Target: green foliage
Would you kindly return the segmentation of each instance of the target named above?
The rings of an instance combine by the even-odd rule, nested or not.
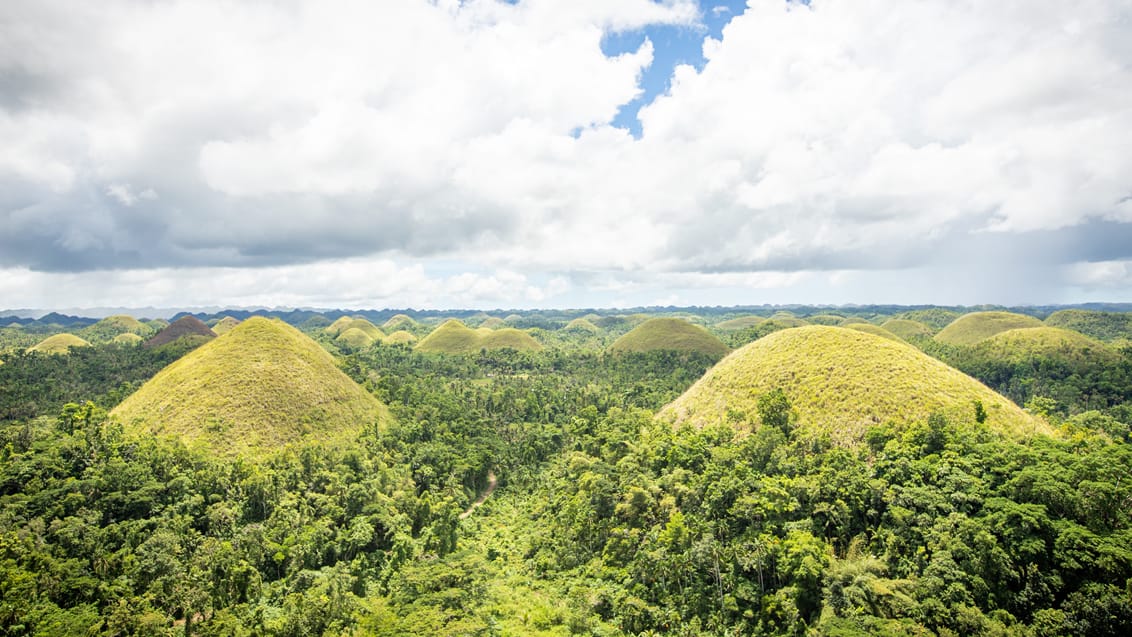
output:
[[[227,333],[237,326],[241,322],[237,319],[230,316],[224,316],[218,320],[211,328],[215,334],[220,335]]]
[[[933,331],[937,331],[941,330],[953,322],[961,316],[960,313],[940,308],[929,308],[931,309],[916,310],[900,313],[893,318],[914,321],[929,326]]]
[[[363,330],[356,327],[350,327],[344,330],[335,338],[335,342],[348,348],[353,349],[360,349],[368,347],[375,342],[374,338]]]
[[[721,322],[715,325],[716,329],[727,332],[740,330],[757,326],[766,320],[764,317],[751,315],[739,317]]]
[[[131,432],[174,436],[190,444],[203,444],[222,456],[261,453],[304,439],[343,443],[353,438],[365,427],[388,421],[385,409],[376,399],[340,371],[329,354],[303,334],[279,321],[254,317],[246,320],[222,338],[215,339],[168,366],[112,411]]]
[[[1132,338],[1132,313],[1107,312],[1076,309],[1057,310],[1045,319],[1045,325],[1070,329],[1096,339],[1104,341],[1111,341],[1123,338]]]
[[[471,354],[482,350],[503,349],[513,349],[521,351],[536,351],[542,349],[542,345],[525,332],[512,328],[493,330],[486,328],[474,330],[453,319],[445,322],[430,333],[416,345],[415,350],[426,353]]]
[[[971,346],[998,333],[1021,328],[1038,327],[1042,326],[1042,322],[1034,317],[1026,315],[994,311],[996,312],[977,312],[963,315],[942,329],[935,337],[938,342],[950,345]]]
[[[798,413],[800,424],[840,442],[854,444],[861,441],[870,425],[892,422],[917,422],[936,412],[965,423],[973,419],[972,401],[981,400],[987,413],[988,427],[1020,436],[1049,431],[1048,427],[973,379],[903,343],[846,328],[811,326],[777,332],[736,351],[717,365],[681,397],[663,410],[662,416],[672,422],[705,427],[724,425],[745,429],[755,428],[760,424],[753,398],[780,388]]]
[[[931,327],[923,323],[917,321],[906,319],[894,319],[889,320],[882,324],[882,327],[902,339],[910,342],[931,337],[934,332]]]
[[[637,353],[660,350],[695,352],[719,358],[725,355],[729,351],[726,345],[704,328],[681,319],[667,318],[653,318],[642,323],[615,341],[610,347],[611,352],[619,354],[633,352]]]
[[[103,319],[79,331],[80,336],[92,343],[104,343],[112,341],[118,336],[126,334],[136,335],[140,338],[146,338],[153,335],[157,330],[146,324],[140,322],[132,316],[124,315],[115,315]]]
[[[405,330],[397,330],[387,335],[382,342],[387,345],[410,344],[416,342],[417,338],[414,334]]]

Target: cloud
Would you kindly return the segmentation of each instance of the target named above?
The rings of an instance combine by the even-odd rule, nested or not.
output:
[[[608,58],[600,50],[604,35],[666,24],[702,29],[700,7],[687,0],[578,1],[522,0],[231,3],[122,0],[93,4],[18,0],[0,5],[0,263],[10,271],[163,273],[223,271],[241,289],[237,271],[252,279],[290,267],[288,284],[317,299],[322,288],[301,283],[326,264],[385,262],[397,279],[410,280],[453,302],[575,300],[588,279],[628,289],[619,298],[669,298],[671,289],[784,290],[793,286],[822,294],[917,278],[979,287],[972,295],[1026,288],[1051,296],[1075,281],[1083,264],[1132,260],[1132,48],[1132,9],[1122,0],[1006,0],[994,3],[753,0],[703,47],[704,67],[678,66],[667,91],[640,109],[641,139],[610,125],[621,106],[641,96],[640,75],[652,62],[656,45],[646,38],[639,50]],[[466,263],[468,276],[414,277],[413,266]],[[836,286],[819,273],[851,272]],[[368,297],[331,287],[352,302]],[[371,298],[395,298],[376,288]]]

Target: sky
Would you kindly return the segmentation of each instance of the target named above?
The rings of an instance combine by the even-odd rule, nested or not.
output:
[[[1132,4],[1125,0],[880,1],[500,0],[6,0],[0,4],[0,308],[241,306],[353,308],[527,308],[788,303],[1025,304],[1132,301]]]

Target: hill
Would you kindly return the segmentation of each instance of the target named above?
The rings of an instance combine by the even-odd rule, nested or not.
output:
[[[131,346],[140,344],[144,342],[144,339],[139,335],[132,333],[123,333],[113,338],[111,342],[120,345],[126,345]]]
[[[49,354],[67,354],[72,347],[90,347],[91,343],[75,335],[67,333],[51,335],[29,349],[31,351]]]
[[[938,333],[934,338],[939,342],[951,345],[969,346],[998,333],[1018,328],[1035,327],[1041,326],[1042,322],[1036,318],[1026,315],[997,311],[977,312],[964,315],[958,318]]]
[[[716,329],[724,331],[733,331],[756,326],[766,320],[763,316],[748,316],[740,317],[721,322],[715,325]]]
[[[335,342],[353,349],[362,349],[371,346],[376,340],[361,328],[351,327],[341,332],[336,338]]]
[[[144,343],[144,347],[151,348],[171,343],[183,339],[206,341],[216,337],[215,333],[204,323],[192,315],[185,315],[170,324]]]
[[[93,343],[103,343],[111,341],[117,336],[124,334],[133,334],[144,337],[154,334],[156,330],[131,316],[125,315],[114,315],[105,318],[81,330],[78,335]]]
[[[368,335],[372,340],[380,340],[384,337],[384,333],[376,326],[365,318],[345,317],[341,317],[335,321],[328,327],[324,331],[329,334],[337,336],[351,329],[356,329],[361,331]]]
[[[1074,309],[1056,311],[1045,319],[1045,324],[1050,326],[1071,329],[1098,340],[1111,341],[1122,338],[1132,338],[1132,313],[1124,313]]]
[[[974,401],[980,401],[986,411],[986,424],[994,430],[1016,436],[1049,432],[1049,427],[977,381],[906,344],[845,328],[811,326],[775,332],[730,354],[673,403],[663,409],[660,416],[675,423],[689,422],[698,426],[727,423],[746,430],[760,425],[756,403],[762,395],[781,388],[797,413],[799,425],[812,431],[827,433],[842,443],[861,442],[868,427],[885,422],[908,423],[925,420],[935,412],[955,421],[972,422],[975,418]]]
[[[564,331],[568,331],[595,334],[600,333],[601,329],[596,326],[589,320],[585,318],[577,318],[572,320],[561,329]]]
[[[224,316],[217,321],[212,327],[213,332],[219,335],[225,334],[238,325],[239,325],[240,321],[234,317],[228,316]]]
[[[1055,359],[1075,365],[1098,363],[1115,363],[1120,359],[1119,354],[1101,342],[1072,330],[1044,326],[1038,327],[1014,329],[999,333],[978,343],[974,349],[996,361],[1016,364],[1041,358]]]
[[[414,327],[418,324],[414,319],[404,314],[397,314],[386,320],[382,325],[382,329],[389,332],[394,332],[400,330],[406,330]]]
[[[479,328],[485,328],[494,330],[506,326],[505,320],[497,317],[488,317],[480,323]]]
[[[508,348],[532,351],[542,350],[542,346],[527,333],[513,328],[494,330],[483,328],[472,330],[456,319],[450,319],[435,329],[417,344],[415,350],[423,352],[454,354],[464,354],[477,352],[483,349],[495,349]]]
[[[314,341],[281,321],[256,317],[248,319],[221,338],[212,340],[166,367],[111,412],[132,432],[175,436],[190,444],[202,444],[223,455],[270,451],[301,439],[329,442],[350,440],[369,424],[387,422],[390,417],[382,404],[338,369],[333,357]]]
[[[880,326],[904,340],[909,340],[921,338],[929,338],[933,335],[934,330],[926,324],[910,319],[903,319],[895,318],[887,321]]]
[[[399,344],[407,344],[415,342],[418,338],[413,334],[405,330],[398,330],[389,334],[383,339],[383,343],[392,345]]]
[[[862,322],[850,323],[844,325],[845,328],[886,338],[891,340],[902,341],[901,338],[884,328],[870,323]]]
[[[664,350],[696,352],[718,357],[726,355],[729,350],[725,344],[705,329],[681,319],[669,318],[653,318],[644,322],[619,338],[611,345],[610,350],[615,353],[626,353]]]
[[[932,328],[933,332],[937,332],[950,324],[960,317],[960,313],[939,308],[930,308],[932,309],[914,310],[898,314],[893,318],[915,321],[926,325]]]
[[[812,324],[821,325],[828,325],[832,326],[841,325],[847,318],[838,315],[826,314],[819,314],[806,317],[806,321]]]
[[[334,321],[328,326],[324,328],[324,332],[336,336],[346,329],[348,329],[349,324],[354,320],[354,317],[346,316],[342,316]]]

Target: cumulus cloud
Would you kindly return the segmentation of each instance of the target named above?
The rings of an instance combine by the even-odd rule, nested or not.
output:
[[[947,272],[980,272],[989,292],[1029,286],[1045,294],[1076,282],[1096,262],[1124,263],[1132,254],[1132,99],[1132,8],[1123,0],[1005,0],[997,3],[751,0],[716,39],[704,40],[704,68],[676,67],[668,91],[640,109],[641,138],[611,125],[619,107],[641,96],[640,77],[656,53],[647,37],[639,49],[609,58],[600,47],[606,34],[664,25],[701,29],[701,8],[692,1],[422,0],[248,3],[115,0],[95,4],[15,0],[0,9],[0,267],[138,285],[183,271],[255,278],[293,271],[282,280],[312,299],[333,288],[344,302],[410,293],[306,284],[326,265],[371,261],[453,303],[566,298],[598,278],[667,299],[669,289],[783,289],[821,280],[819,292],[883,284],[893,271],[935,280]],[[412,263],[467,263],[468,276],[415,276]]]

